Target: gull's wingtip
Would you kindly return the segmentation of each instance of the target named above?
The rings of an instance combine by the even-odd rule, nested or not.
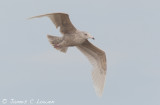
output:
[[[28,20],[32,19],[32,17],[31,17],[27,18],[25,19]]]
[[[35,18],[40,18],[48,15],[38,15],[40,16],[35,16],[27,18],[27,20],[29,20]]]
[[[27,20],[31,20],[30,19],[42,17],[43,16],[35,16],[27,18]]]
[[[102,97],[103,92],[106,78],[106,73],[104,72],[100,72],[102,71],[98,69],[94,69],[92,72],[92,78],[95,90],[98,97]]]

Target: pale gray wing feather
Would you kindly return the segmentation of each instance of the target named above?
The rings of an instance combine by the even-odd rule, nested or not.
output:
[[[92,77],[95,90],[98,96],[102,96],[103,91],[106,77],[106,57],[105,52],[100,49],[96,47],[87,40],[81,45],[77,46],[78,49],[88,58],[90,62],[93,66]]]
[[[67,34],[71,34],[75,32],[76,30],[76,29],[71,22],[69,18],[69,15],[64,13],[52,13],[48,14],[38,16],[35,16],[28,19],[37,18],[38,18],[46,16],[50,18],[53,23],[55,24],[56,28],[60,27],[60,31],[63,35]]]

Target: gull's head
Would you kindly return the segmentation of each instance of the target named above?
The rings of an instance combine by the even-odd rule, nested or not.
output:
[[[95,38],[93,36],[86,32],[83,32],[83,36],[87,39],[93,39],[94,41]]]

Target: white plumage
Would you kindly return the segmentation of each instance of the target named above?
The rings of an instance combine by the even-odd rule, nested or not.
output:
[[[96,93],[98,96],[102,96],[102,92],[103,93],[106,76],[107,65],[106,64],[106,57],[105,52],[95,46],[88,41],[89,37],[90,38],[94,39],[95,38],[86,32],[77,30],[73,25],[70,20],[69,17],[69,15],[64,13],[50,13],[52,14],[48,14],[32,17],[30,18],[37,18],[45,16],[48,16],[54,24],[55,24],[56,28],[60,27],[60,31],[63,35],[64,36],[60,37],[48,35],[49,42],[58,50],[59,50],[62,52],[67,52],[68,47],[75,46],[85,55],[93,66],[92,77],[93,82]]]

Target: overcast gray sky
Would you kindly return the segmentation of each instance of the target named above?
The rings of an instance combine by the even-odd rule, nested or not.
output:
[[[35,99],[48,100],[54,100],[56,105],[134,105],[160,105],[160,46],[160,9],[160,0],[78,0],[80,1],[72,0],[0,0],[0,84],[0,100],[6,99],[25,100]],[[91,75],[92,66],[84,56],[84,55],[75,48],[69,48],[68,52],[64,54],[52,48],[45,36],[48,34],[61,36],[59,32],[47,17],[31,20],[27,20],[28,17],[54,12],[64,12],[70,14],[70,19],[77,29],[89,32],[89,33],[95,37],[95,41],[89,40],[94,44],[105,51],[107,55],[108,66],[106,83],[103,95],[101,98],[97,97],[92,84]]]

